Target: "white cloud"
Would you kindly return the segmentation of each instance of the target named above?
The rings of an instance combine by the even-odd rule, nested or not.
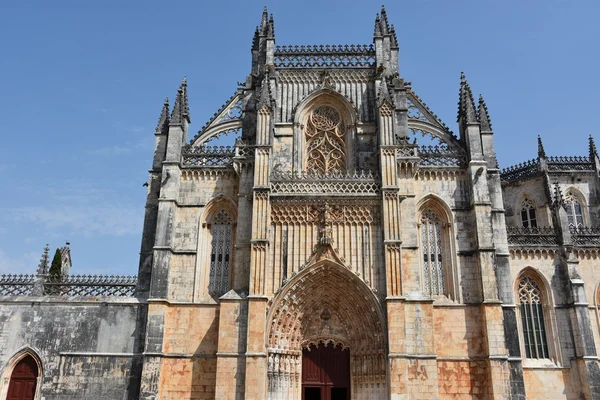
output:
[[[39,255],[32,252],[24,254],[15,258],[11,257],[4,251],[0,248],[0,274],[9,273],[13,274],[30,273],[35,273],[43,249],[41,249]]]

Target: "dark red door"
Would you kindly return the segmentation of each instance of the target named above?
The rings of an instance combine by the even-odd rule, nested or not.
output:
[[[7,400],[34,400],[38,374],[38,369],[37,364],[31,356],[27,356],[16,365],[12,373],[8,390]]]
[[[339,346],[335,347],[330,344],[326,346],[321,343],[318,347],[312,346],[308,349],[303,349],[302,372],[302,386],[303,400],[350,400],[350,361],[349,350],[344,350]]]

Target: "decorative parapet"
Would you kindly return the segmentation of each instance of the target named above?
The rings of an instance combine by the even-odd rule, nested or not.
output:
[[[37,276],[33,274],[4,274],[0,276],[0,296],[28,296],[33,295],[35,285],[37,280]]]
[[[574,246],[592,247],[596,247],[600,246],[600,227],[584,227],[576,228],[572,227],[570,230],[572,242]]]
[[[430,146],[422,146],[418,148],[418,155],[421,159],[420,164],[423,167],[463,167],[467,165],[467,157],[464,153],[452,149],[446,145],[437,145],[433,146],[429,145]]]
[[[542,171],[537,159],[534,159],[503,169],[501,173],[501,179],[506,182],[510,183],[515,181],[522,180],[534,177],[540,176]]]
[[[318,195],[322,194],[333,195],[340,194],[371,195],[380,193],[381,186],[379,177],[370,171],[348,171],[346,172],[334,172],[323,174],[318,173],[296,172],[274,172],[271,176],[271,190],[272,194],[311,194]]]
[[[35,275],[31,274],[25,275],[7,274],[9,275],[0,275],[0,296],[34,296],[38,295],[68,297],[76,296],[81,297],[96,297],[109,296],[130,297],[134,295],[137,283],[137,276],[93,275],[69,275],[55,278],[51,278],[46,275]],[[40,289],[40,293],[36,293],[35,288],[39,285]]]
[[[276,46],[274,54],[274,66],[278,68],[327,68],[332,67],[355,68],[371,68],[375,66],[375,49],[373,45],[305,45],[299,46]]]
[[[197,146],[185,145],[182,150],[182,167],[229,167],[233,165],[233,159],[236,154],[233,146]]]
[[[588,157],[582,156],[562,156],[554,157],[552,156],[547,158],[548,168],[549,171],[594,171],[594,164]]]
[[[553,227],[538,227],[534,228],[528,227],[523,227],[507,226],[508,244],[513,247],[537,247],[558,246],[559,244],[558,237],[558,233]]]

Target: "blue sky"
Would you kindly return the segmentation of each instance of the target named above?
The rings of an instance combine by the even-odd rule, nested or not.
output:
[[[75,273],[136,273],[146,192],[143,186],[151,163],[154,130],[165,95],[173,99],[183,75],[188,77],[192,123],[190,138],[234,91],[249,72],[251,39],[265,3],[275,17],[276,44],[371,44],[375,17],[381,2],[318,1],[310,0],[300,2],[248,1],[71,0],[35,1],[23,0],[0,3],[3,58],[0,64],[0,130],[3,140],[0,150],[0,177],[3,194],[0,198],[0,272],[34,272],[42,249],[47,242],[53,250],[70,240]],[[414,91],[455,131],[460,71],[464,70],[475,94],[483,93],[491,115],[501,167],[536,157],[536,135],[542,135],[548,155],[587,155],[587,135],[594,134],[600,143],[600,134],[596,125],[600,90],[599,69],[600,3],[596,1],[562,0],[517,1],[399,0],[386,4],[389,20],[395,25],[400,45],[401,76],[412,83]]]

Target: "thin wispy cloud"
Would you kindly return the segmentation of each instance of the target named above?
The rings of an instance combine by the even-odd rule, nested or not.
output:
[[[9,273],[13,274],[18,273],[30,273],[35,270],[39,262],[43,249],[40,249],[40,253],[38,254],[30,252],[17,257],[10,257],[5,250],[0,249],[0,274],[4,274]]]

